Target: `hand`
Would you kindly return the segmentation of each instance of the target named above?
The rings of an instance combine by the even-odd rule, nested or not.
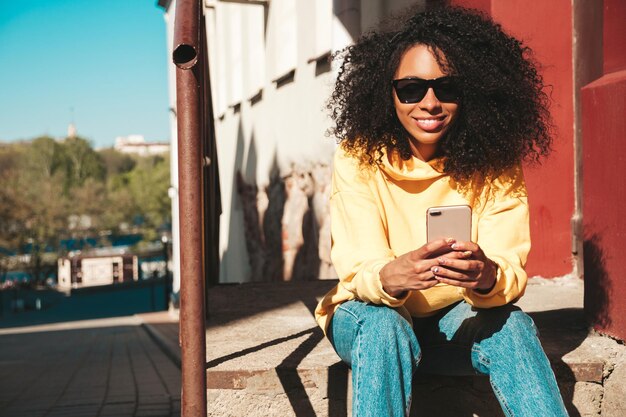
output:
[[[456,242],[454,239],[441,239],[426,244],[416,250],[407,253],[386,264],[380,271],[380,277],[384,291],[393,297],[402,297],[407,290],[423,290],[432,287],[438,283],[432,269],[441,265],[439,261],[440,257],[445,255],[450,259],[459,258],[463,256],[463,252],[456,252],[452,249],[452,245]]]
[[[432,266],[431,270],[435,276],[436,281],[464,288],[486,292],[493,288],[496,282],[497,264],[486,257],[483,251],[476,243],[470,242],[456,242],[450,246],[453,252],[437,257],[438,265]],[[462,256],[449,256],[455,253]]]

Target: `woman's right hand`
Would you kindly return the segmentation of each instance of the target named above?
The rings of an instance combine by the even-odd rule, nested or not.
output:
[[[440,265],[436,257],[446,254],[449,256],[462,257],[462,252],[450,253],[455,251],[450,246],[456,242],[454,239],[440,239],[426,244],[415,250],[402,255],[385,265],[381,270],[379,275],[384,291],[392,297],[401,298],[407,290],[424,290],[435,286],[438,282],[430,268]]]

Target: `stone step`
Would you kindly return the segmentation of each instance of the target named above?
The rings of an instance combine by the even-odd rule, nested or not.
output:
[[[340,360],[314,321],[313,310],[319,300],[337,281],[312,281],[285,283],[258,283],[216,286],[210,292],[209,306],[210,318],[207,324],[207,383],[209,416],[349,416],[351,394],[350,371]],[[586,415],[599,407],[601,399],[608,400],[603,384],[612,370],[625,359],[624,347],[609,339],[595,335],[588,335],[582,312],[582,284],[574,278],[557,280],[531,279],[526,294],[518,304],[534,318],[540,331],[540,337],[557,376],[566,403],[572,415]],[[489,416],[503,415],[486,378],[481,376],[465,377],[420,376],[416,380],[412,416],[453,416],[466,415]],[[176,319],[165,319],[157,314],[141,315],[149,330],[171,356],[180,358]]]

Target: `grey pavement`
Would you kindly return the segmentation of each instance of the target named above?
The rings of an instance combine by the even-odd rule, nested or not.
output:
[[[20,324],[0,329],[0,417],[99,416],[179,416],[180,409],[180,357],[178,319],[165,311],[123,317],[38,324],[36,320],[21,319]],[[316,281],[295,283],[265,283],[217,286],[210,291],[208,307],[211,318],[207,322],[207,378],[209,415],[223,417],[326,415],[345,415],[350,402],[348,370],[343,366],[313,320],[312,310],[319,299],[335,282]],[[531,315],[539,327],[543,344],[556,372],[567,406],[573,416],[598,415],[594,410],[613,404],[619,415],[623,415],[622,392],[614,387],[622,374],[626,374],[626,348],[612,340],[589,333],[583,317],[583,283],[574,276],[552,279],[533,278],[518,305]],[[481,380],[437,381],[427,384],[441,391],[421,393],[437,409],[451,392],[466,392],[466,401],[479,416],[495,415],[492,410],[499,409],[495,399],[488,404],[485,399],[491,391],[480,388]]]
[[[257,283],[213,287],[209,293],[209,318],[206,332],[208,415],[217,417],[320,416],[345,416],[350,407],[350,379],[348,369],[338,363],[339,359],[313,320],[312,311],[316,303],[337,281]],[[626,348],[609,338],[589,333],[583,312],[583,281],[570,275],[559,278],[547,279],[536,277],[530,279],[525,295],[516,303],[533,318],[539,329],[542,342],[554,369],[567,407],[572,416],[624,416],[626,412],[623,401],[622,383],[617,382],[626,371]],[[462,415],[491,416],[501,415],[500,407],[485,377],[430,377],[417,383],[414,394],[420,399],[419,415],[457,416]],[[180,360],[177,322],[165,313],[140,314],[163,348],[176,360]],[[611,407],[616,413],[601,412]],[[458,400],[450,403],[449,397]]]
[[[163,352],[142,326],[142,321],[136,316],[57,323],[34,326],[0,329],[0,417],[96,417],[153,416],[157,417],[180,416],[180,369]]]

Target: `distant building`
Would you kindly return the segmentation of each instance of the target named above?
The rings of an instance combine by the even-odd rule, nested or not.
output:
[[[68,126],[67,135],[68,138],[73,138],[77,137],[77,131],[76,127],[74,123],[70,123]]]
[[[58,288],[61,290],[67,290],[75,288],[114,284],[122,282],[137,281],[139,277],[138,268],[138,259],[136,255],[122,254],[113,254],[115,255],[93,256],[76,256],[58,259]]]
[[[122,153],[133,154],[141,156],[146,156],[163,154],[169,152],[170,146],[169,142],[146,142],[143,135],[130,135],[126,136],[118,136],[115,141],[114,149]]]

